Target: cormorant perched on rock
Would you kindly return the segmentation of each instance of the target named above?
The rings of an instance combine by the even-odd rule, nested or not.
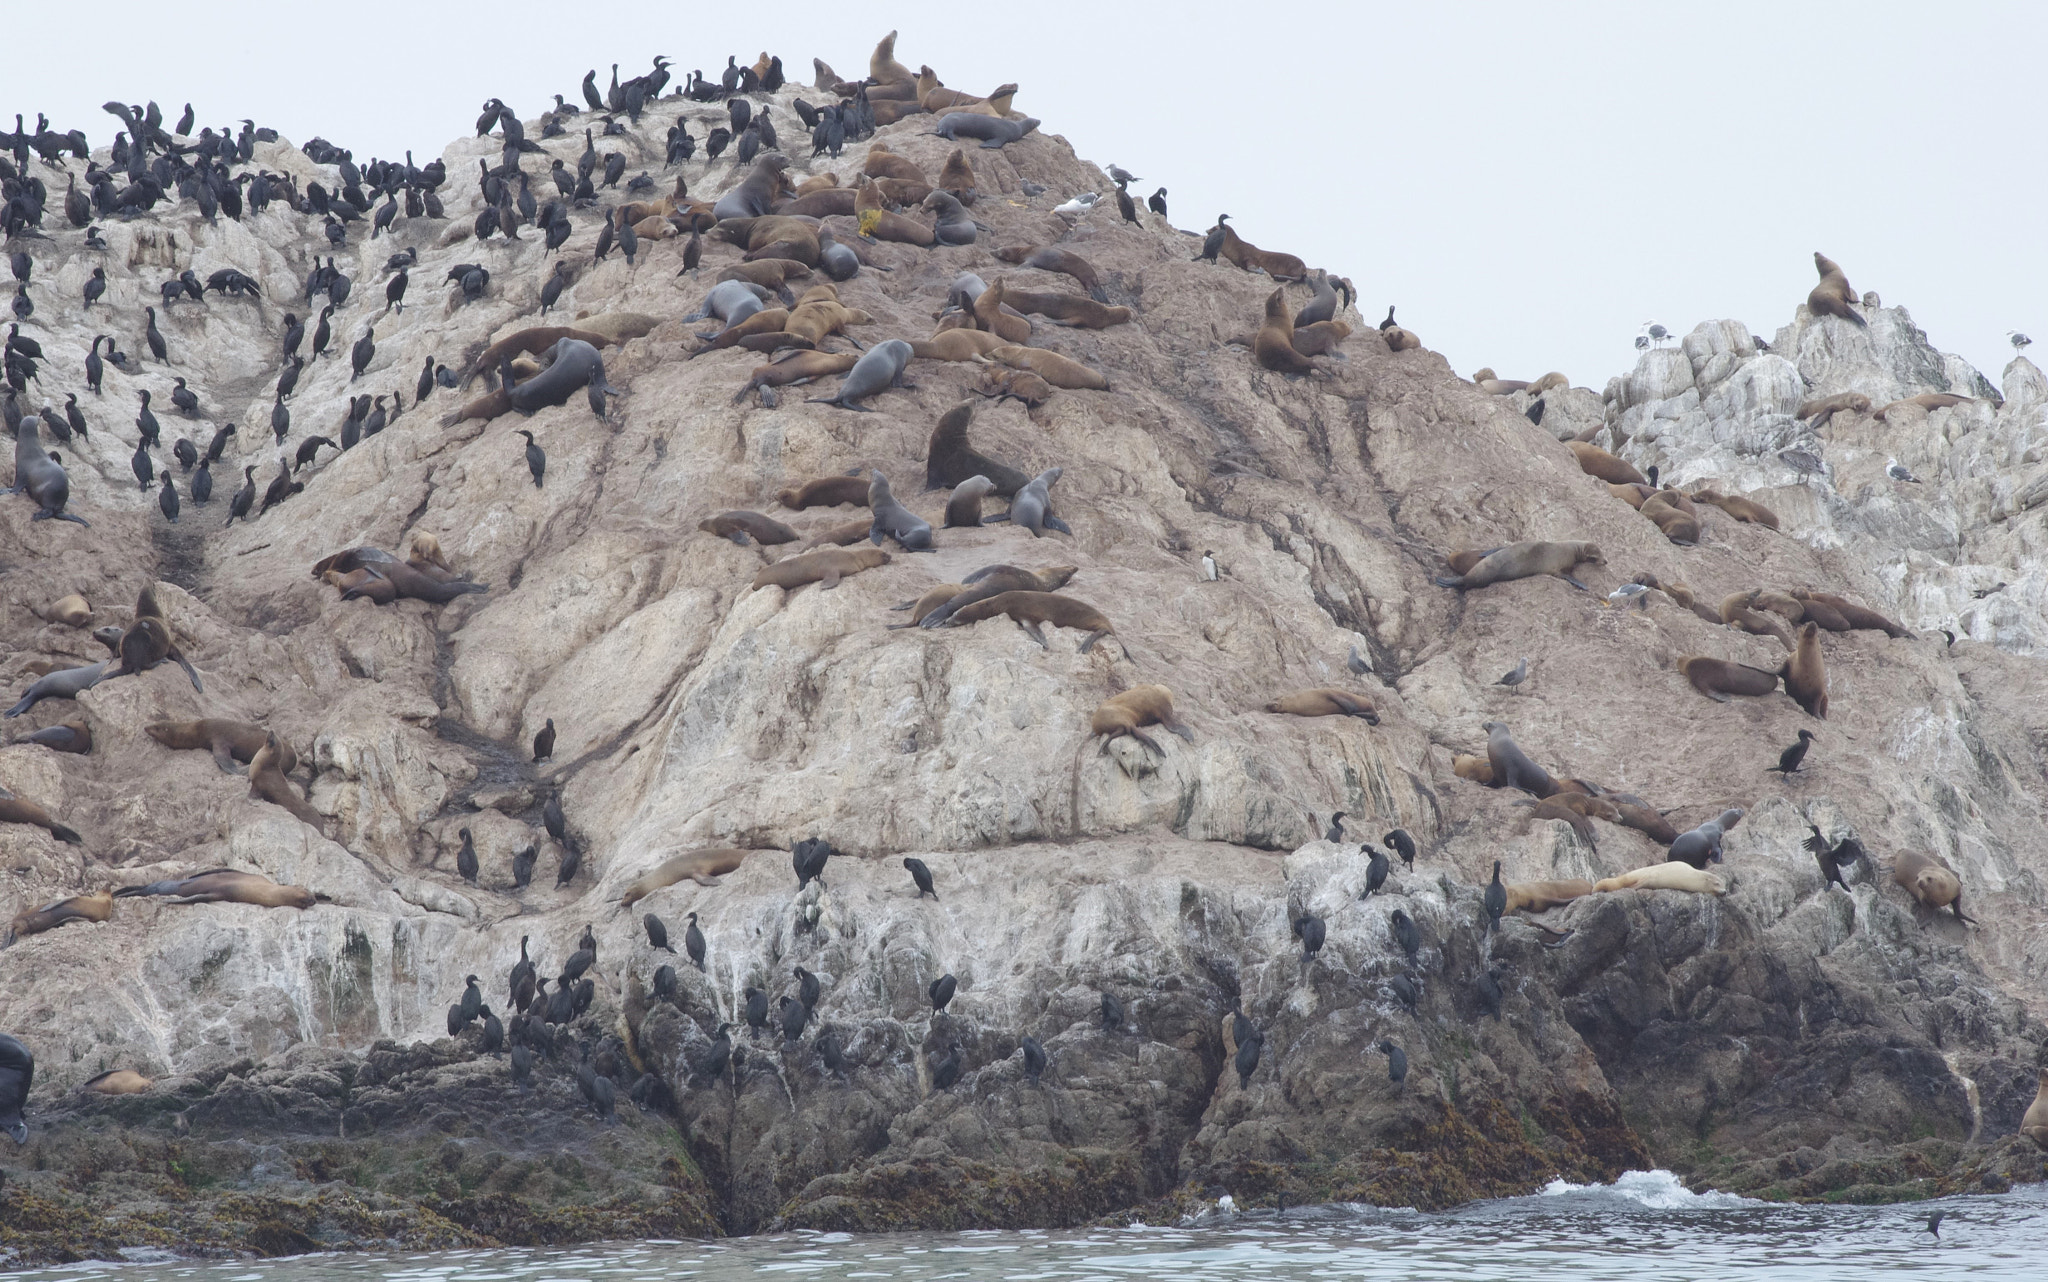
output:
[[[1379,324],[1378,328],[1382,331],[1396,327],[1395,314],[1396,309],[1394,305],[1390,305],[1387,317]]]
[[[465,1024],[477,1018],[483,1005],[483,998],[479,985],[478,977],[472,974],[465,977],[466,987],[461,999],[459,1008]]]
[[[1043,1046],[1033,1037],[1026,1035],[1020,1039],[1020,1047],[1023,1057],[1024,1072],[1027,1078],[1036,1085],[1048,1061]]]
[[[1111,1033],[1121,1032],[1124,1020],[1124,1010],[1120,1001],[1112,994],[1104,991],[1101,995],[1100,1010],[1104,1031]]]
[[[479,862],[474,848],[471,830],[464,828],[459,830],[461,845],[457,855],[457,866],[459,875],[472,884],[476,883],[479,871]]]
[[[1809,824],[1811,836],[1802,844],[1815,855],[1825,880],[1840,886],[1846,891],[1850,889],[1842,875],[1842,869],[1864,857],[1865,852],[1859,841],[1851,835],[1831,845],[1823,836],[1817,826]]]
[[[676,951],[669,941],[666,926],[655,913],[649,912],[643,916],[643,925],[651,947],[666,951],[672,954]]]
[[[705,939],[697,923],[697,913],[693,911],[686,916],[687,923],[684,938],[686,954],[702,973],[705,969],[706,950]]]
[[[950,1045],[947,1055],[932,1065],[932,1079],[934,1088],[938,1090],[947,1090],[958,1081],[963,1069],[960,1043],[955,1042]]]
[[[1420,934],[1411,918],[1402,909],[1395,909],[1391,915],[1390,923],[1396,941],[1412,962],[1416,959],[1421,943]]]
[[[1343,841],[1343,821],[1346,812],[1336,812],[1333,816],[1324,837],[1325,840],[1334,843],[1339,843]]]
[[[799,892],[812,880],[818,880],[822,888],[822,873],[833,848],[822,838],[809,838],[795,843],[792,852],[792,864],[799,881]]]
[[[1797,742],[1782,751],[1777,766],[1767,768],[1767,772],[1773,771],[1788,775],[1797,771],[1807,752],[1810,741],[1815,737],[1810,730],[1800,729]]]
[[[1404,1081],[1408,1070],[1408,1062],[1405,1053],[1389,1040],[1381,1039],[1376,1048],[1388,1056],[1388,1071],[1390,1080],[1398,1085]]]
[[[1265,1036],[1254,1027],[1251,1038],[1240,1040],[1234,1058],[1234,1066],[1240,1078],[1241,1089],[1248,1088],[1250,1079],[1258,1065]]]
[[[1492,880],[1484,892],[1483,903],[1489,919],[1489,930],[1498,930],[1500,919],[1506,908],[1507,900],[1506,891],[1501,879],[1501,860],[1495,860]]]
[[[1499,971],[1491,967],[1481,972],[1475,984],[1475,988],[1483,1009],[1497,1020],[1501,1019],[1501,1008],[1503,993],[1499,983]]]
[[[1215,261],[1225,240],[1225,224],[1230,216],[1226,214],[1218,215],[1217,222],[1207,234],[1197,261]]]
[[[820,998],[821,992],[820,982],[815,974],[802,967],[794,967],[794,976],[799,982],[799,999],[807,1009],[815,1008]]]
[[[550,717],[541,731],[537,733],[533,742],[533,762],[538,763],[552,759],[556,739],[556,733],[553,721]]]
[[[1149,208],[1163,219],[1168,217],[1166,197],[1167,189],[1162,186],[1149,197],[1147,203]]]
[[[766,993],[758,988],[749,987],[745,991],[745,1019],[754,1035],[758,1035],[761,1030],[766,1027],[768,1015],[768,1002]]]
[[[532,433],[524,429],[515,429],[516,433],[526,438],[525,456],[528,467],[537,488],[543,488],[543,478],[546,466],[546,456],[544,450],[537,443]]]
[[[1405,829],[1397,828],[1386,833],[1382,840],[1396,852],[1403,860],[1407,870],[1411,871],[1417,851],[1412,836]]]
[[[1376,847],[1371,847],[1365,889],[1360,898],[1368,897],[1382,888],[1390,871],[1390,862],[1384,852]]]
[[[933,981],[928,987],[928,996],[935,1014],[942,1012],[952,999],[957,989],[957,980],[952,974],[948,973]]]
[[[1326,925],[1322,919],[1313,915],[1306,915],[1293,921],[1293,934],[1303,942],[1303,963],[1311,963],[1324,944],[1326,936]]]
[[[801,1002],[785,995],[778,999],[781,1012],[781,1022],[784,1040],[792,1042],[800,1039],[809,1015],[809,1008]]]
[[[902,864],[909,872],[918,890],[920,900],[925,894],[931,894],[934,899],[938,898],[935,891],[932,876],[928,867],[920,860],[913,857],[905,857]]]

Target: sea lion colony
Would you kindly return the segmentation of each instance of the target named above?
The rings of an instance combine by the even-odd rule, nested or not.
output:
[[[855,414],[889,413],[893,390],[914,387],[918,361],[973,364],[981,395],[1038,408],[1057,395],[1115,397],[1108,374],[1041,341],[1146,321],[1141,299],[1090,263],[1075,225],[1107,218],[1147,226],[1114,166],[1115,200],[1070,202],[1018,244],[1002,200],[1036,185],[975,168],[981,153],[1031,145],[1038,122],[1009,108],[1013,85],[976,99],[895,63],[893,32],[855,82],[817,65],[817,103],[790,104],[805,133],[782,138],[761,99],[784,88],[780,58],[676,83],[666,60],[601,94],[586,76],[583,108],[560,104],[532,130],[501,100],[486,102],[476,132],[501,136],[500,162],[470,179],[434,162],[370,161],[315,138],[302,149],[319,179],[270,171],[282,145],[271,130],[166,129],[159,108],[107,104],[124,126],[105,153],[39,123],[0,137],[17,300],[5,365],[17,491],[35,503],[34,519],[83,525],[63,454],[99,433],[128,436],[104,384],[109,366],[138,388],[132,471],[168,525],[216,514],[212,464],[242,473],[222,524],[287,522],[338,461],[426,404],[482,380],[487,391],[449,409],[434,431],[479,422],[507,442],[503,461],[543,489],[548,453],[535,432],[498,421],[582,399],[603,425],[648,345],[747,375],[732,398],[776,410],[784,388],[841,380],[813,402]],[[1089,508],[1056,498],[1061,465],[1030,473],[970,445],[971,399],[929,429],[923,497],[848,449],[850,471],[783,488],[774,501],[789,514],[835,509],[804,527],[743,508],[690,514],[698,531],[765,554],[744,590],[837,590],[851,577],[944,549],[954,530],[1006,523],[1037,539],[1073,535]],[[1120,672],[1083,733],[1128,774],[1169,753],[1147,726],[1196,741],[1175,702],[1203,692],[1169,689],[1116,629],[1129,607],[1102,609],[1066,592],[1073,566],[1027,569],[996,561],[895,605],[917,630],[970,627],[1006,616],[1040,648],[1052,646],[1044,626],[1081,632],[1075,651]],[[1456,758],[1458,778],[1530,794],[1529,820],[1559,820],[1590,848],[1593,819],[1635,829],[1668,848],[1668,858],[1616,878],[1492,882],[1472,929],[1488,938],[1503,913],[1563,911],[1584,896],[1639,887],[1722,894],[1722,839],[1744,813],[1733,807],[1683,833],[1642,797],[1539,765],[1493,720],[1484,752]],[[1717,701],[1786,691],[1814,718],[1828,716],[1822,632],[1903,627],[1819,587],[1758,588],[1711,609],[1681,584],[1640,574],[1615,595],[1638,607],[1655,595],[1732,631],[1777,638],[1787,655],[1775,671],[1708,656],[1679,657],[1673,675]],[[403,371],[378,363],[378,332],[430,307],[409,276],[424,237],[473,241],[472,256],[440,279],[442,314],[530,289],[536,323],[608,256],[676,278],[670,314],[583,310],[568,325],[531,324]],[[302,299],[270,300],[240,267],[183,271],[150,285],[142,266],[97,259],[78,300],[54,294],[44,262],[100,252],[99,222],[140,223],[191,205],[210,223],[289,211],[313,248]],[[1187,256],[1271,279],[1245,364],[1291,379],[1325,377],[1355,330],[1352,282],[1249,243],[1223,214]],[[179,369],[181,341],[163,332],[162,310],[248,306],[274,311],[278,348],[267,425],[222,423],[204,446],[165,433],[150,399],[167,394],[174,432],[215,398]],[[448,1032],[509,1056],[514,1078],[572,1060],[569,1026],[593,1003],[596,942],[589,930],[550,979],[522,946],[499,1019],[471,975],[448,1014]],[[490,594],[419,530],[402,556],[371,544],[330,551],[309,569],[342,600],[466,610]],[[78,893],[18,912],[9,940],[110,918],[123,897],[314,909],[319,892],[224,867]],[[228,716],[138,725],[166,751],[197,749],[324,836],[327,821],[289,776],[314,762],[276,732]],[[1713,529],[1697,504],[1778,532],[1777,513],[1706,483],[1685,492],[1582,440],[1554,454],[1651,520],[1672,543],[1691,548]],[[101,628],[109,659],[48,671],[27,687],[11,717],[175,661],[204,692],[179,630],[146,584],[128,621]],[[1470,594],[1519,579],[1555,575],[1559,592],[1586,590],[1576,572],[1605,562],[1594,542],[1537,540],[1446,552],[1445,588]],[[885,332],[862,289],[879,272],[914,272],[929,260],[943,265],[929,335]],[[1348,733],[1370,734],[1383,704],[1362,687],[1273,690],[1255,705],[1274,716],[1347,718]],[[899,122],[958,145],[935,174],[876,139],[852,179],[797,173]],[[559,851],[557,886],[591,867],[563,806],[558,774],[536,816],[543,831],[512,862],[522,890],[544,843]],[[751,851],[721,847],[679,855],[630,885],[626,906],[684,880],[712,887]],[[695,1078],[707,1087],[738,1067],[727,1030],[769,1026],[767,994],[752,988],[743,1009],[694,1012],[717,1030]],[[1962,915],[1960,881],[1936,857],[1909,851],[1893,880],[1921,905]],[[103,327],[79,369],[61,369],[35,339],[36,321],[73,308]],[[301,377],[348,365],[348,417],[295,428],[291,407]],[[0,1116],[18,1118],[34,1072],[32,1050],[0,1037]],[[34,801],[0,790],[0,817],[91,848],[115,834],[78,834]],[[679,105],[656,167],[631,179],[619,135],[641,141],[658,104]],[[1862,327],[1840,268],[1821,256],[1811,310]],[[511,282],[492,255],[531,236],[544,240],[553,261],[538,281]],[[357,289],[336,252],[389,236],[380,289]],[[14,741],[73,754],[93,750],[89,724],[69,718]],[[781,998],[783,1040],[799,1044],[821,991],[800,969],[798,996]],[[800,892],[838,851],[809,835],[792,847]],[[1390,312],[1361,338],[1397,355],[1422,349]],[[72,596],[48,608],[49,621],[76,628],[117,613]],[[1488,394],[1540,397],[1566,380],[1501,381],[1488,369],[1473,381]],[[1232,1039],[1243,1080],[1256,1072],[1266,1037],[1248,1023]],[[1815,418],[1870,413],[1870,398],[1849,394],[1801,408]],[[1491,964],[1464,981],[1498,1019],[1501,973]],[[932,1047],[933,1082],[942,1090],[960,1075],[959,1046]],[[704,937],[692,912],[682,937],[695,967],[726,942]],[[612,1113],[617,1087],[601,1073],[581,1087],[596,1114]],[[1416,925],[1397,911],[1386,948],[1417,956]],[[1813,833],[1827,879],[1844,885],[1832,853],[1861,847]],[[1326,924],[1309,915],[1292,923],[1312,963]],[[94,1079],[101,1091],[148,1090],[149,1079],[124,1071]],[[1366,841],[1370,895],[1386,882],[1388,854]],[[728,148],[728,190],[694,197]],[[918,897],[940,898],[928,867],[906,858]],[[1397,825],[1383,840],[1412,868],[1416,843]],[[671,952],[667,925],[653,912],[643,918],[650,945]],[[1804,730],[1778,771],[1789,780],[1815,736]],[[465,828],[458,875],[475,882],[478,858]],[[641,1076],[630,1092],[644,1106],[667,1089]],[[655,972],[655,996],[678,1002],[673,973]],[[934,1015],[953,997],[948,975],[933,982]],[[1144,206],[1168,235],[1163,187]],[[830,1064],[838,1051],[822,1030],[811,1049]],[[554,756],[553,719],[532,759]],[[25,555],[63,556],[49,540]],[[1544,925],[1553,945],[1571,928]]]

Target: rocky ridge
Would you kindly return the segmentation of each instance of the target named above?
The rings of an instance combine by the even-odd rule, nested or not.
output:
[[[161,310],[170,368],[108,373],[89,443],[66,450],[80,529],[0,501],[0,672],[18,689],[42,665],[92,661],[95,642],[37,613],[72,591],[114,623],[151,581],[207,692],[170,666],[38,708],[9,727],[89,720],[92,756],[0,747],[0,782],[86,834],[82,849],[17,824],[0,830],[19,905],[225,863],[322,892],[310,911],[120,900],[112,920],[25,938],[0,955],[0,1024],[37,1051],[30,1145],[0,1156],[0,1245],[25,1262],[152,1245],[259,1252],[760,1230],[1069,1224],[1117,1212],[1170,1217],[1208,1193],[1436,1206],[1663,1164],[1698,1184],[1774,1197],[1905,1198],[2042,1178],[2040,1153],[2014,1135],[2039,1063],[2043,748],[2034,571],[2041,374],[2016,359],[2002,394],[1884,307],[1864,331],[1798,310],[1762,354],[1737,323],[1707,323],[1607,388],[1551,391],[1542,427],[1422,351],[1390,353],[1354,310],[1344,361],[1288,381],[1227,342],[1256,320],[1272,281],[1194,258],[1198,239],[1100,206],[1072,221],[1051,206],[1109,181],[1044,132],[969,157],[982,193],[978,244],[930,251],[886,243],[840,296],[874,317],[859,338],[923,337],[957,272],[1065,289],[1068,281],[996,261],[995,246],[1055,240],[1089,259],[1136,322],[1095,332],[1034,323],[1032,340],[1107,372],[1111,388],[980,408],[974,445],[1027,472],[1064,467],[1053,501],[1074,537],[963,529],[828,591],[747,588],[769,553],[696,531],[702,516],[754,507],[813,534],[852,514],[777,509],[779,488],[866,465],[936,524],[941,495],[916,495],[931,425],[970,392],[978,367],[923,361],[869,413],[731,402],[758,357],[694,348],[684,316],[735,251],[708,238],[704,277],[677,276],[679,240],[588,266],[597,215],[577,213],[568,316],[643,312],[660,323],[605,356],[622,397],[602,423],[583,404],[444,427],[450,392],[411,406],[413,376],[529,323],[551,263],[540,241],[473,243],[474,169],[496,138],[450,145],[449,217],[336,251],[358,287],[292,402],[293,433],[336,433],[350,394],[405,389],[408,410],[256,523],[219,529],[230,470],[274,468],[267,423],[280,314],[301,296],[315,224],[284,209],[208,224],[189,205],[104,229],[110,290],[88,320],[76,300],[98,257],[67,227],[33,243],[44,390],[77,391],[92,334],[114,329],[133,352],[159,277],[234,265],[265,293]],[[1514,917],[1489,941],[1479,895],[1496,858],[1510,881],[1612,875],[1665,857],[1637,831],[1597,824],[1597,849],[1450,771],[1497,718],[1549,769],[1644,795],[1683,828],[1736,804],[1722,898],[1630,890],[1551,912],[1562,945]],[[495,1005],[525,936],[548,974],[595,928],[599,993],[577,1036],[619,1035],[673,1096],[601,1123],[573,1088],[569,1049],[525,1092],[442,1019],[471,972]],[[1751,586],[1825,587],[1897,614],[1918,635],[1827,634],[1832,714],[1817,724],[1784,696],[1712,705],[1671,669],[1683,652],[1775,665],[1777,646],[1664,603],[1618,610],[1603,595],[1643,571],[1718,599]],[[890,606],[997,560],[1078,567],[1068,591],[1107,612],[1131,656],[1055,628],[1044,650],[1007,622],[892,633]],[[1676,547],[1579,469],[1554,436],[1596,427],[1624,457],[1759,498],[1785,518],[1783,534],[1706,514],[1701,546]],[[299,745],[332,841],[141,727],[191,715],[260,721]],[[357,543],[399,550],[421,530],[492,591],[444,605],[343,603],[307,567]],[[237,422],[213,503],[169,526],[128,474],[135,389],[156,390],[167,439]],[[1800,843],[1811,823],[1891,856],[1933,850],[1960,871],[1978,928],[1926,915],[1868,864],[1831,890]],[[1431,584],[1448,550],[1527,538],[1595,540],[1605,564],[1461,595]],[[735,1032],[736,1068],[708,1081],[710,1039],[756,988],[787,994],[797,964],[824,982],[815,1024],[795,1046]],[[1111,692],[1165,682],[1195,738],[1096,749],[1087,716]],[[643,911],[698,916],[711,948],[669,1002],[651,999]],[[1790,416],[1804,398],[1961,389],[1980,403],[1803,429]],[[680,850],[758,848],[715,888],[683,882],[622,910],[623,887]],[[721,109],[665,98],[613,146],[666,179],[659,139],[679,113],[701,129]],[[1280,693],[1325,685],[1369,695],[1380,723],[1262,712]],[[562,889],[537,816],[556,781],[586,870]],[[1365,840],[1400,825],[1424,850],[1367,899]],[[915,115],[876,136],[935,175],[953,149]],[[382,259],[404,244],[421,251],[405,312],[380,317]],[[818,834],[844,853],[797,894],[787,849]],[[1267,1039],[1247,1085],[1231,1065],[1234,1003]],[[150,1094],[106,1099],[77,1088],[110,1067],[156,1076]],[[1762,771],[1801,727],[1819,734],[1807,771],[1784,782]],[[477,303],[434,283],[457,261],[488,262],[494,283]],[[286,143],[258,145],[261,165],[331,182],[333,171]],[[172,372],[200,392],[198,420],[162,412]],[[374,320],[378,357],[352,386],[345,351]],[[1312,965],[1289,930],[1305,911],[1329,926]],[[798,174],[859,174],[864,143],[837,161],[795,159]],[[535,768],[525,747],[548,717],[561,731],[553,763]],[[514,890],[509,860],[528,843],[545,852],[531,888]],[[546,487],[527,477],[517,425],[548,448]],[[1410,964],[1388,933],[1398,906],[1424,937]],[[931,865],[940,899],[914,899],[902,856]],[[685,164],[692,191],[719,191],[732,164]],[[1035,1086],[1017,1056],[1027,1033],[1052,1056]],[[474,887],[453,866],[466,827],[483,864]],[[1506,994],[1496,1020],[1474,985],[1491,963]],[[1407,1082],[1388,1082],[1380,1038],[1406,1048]],[[934,1017],[925,985],[949,972],[959,993]],[[933,1061],[957,1043],[961,1078],[939,1089]],[[583,118],[543,148],[574,163]],[[1825,474],[1793,474],[1781,450],[1820,456]],[[1321,840],[1331,811],[1352,815],[1350,839]],[[1527,654],[1525,693],[1492,684]],[[1925,484],[1883,479],[1894,455]],[[1389,981],[1420,980],[1412,1012]]]

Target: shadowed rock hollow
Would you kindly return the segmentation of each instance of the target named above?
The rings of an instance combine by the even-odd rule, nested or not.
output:
[[[55,203],[30,251],[42,369],[22,408],[79,392],[92,437],[60,445],[84,529],[0,500],[0,670],[12,687],[103,655],[90,627],[123,623],[149,583],[206,692],[171,664],[34,707],[8,734],[84,719],[92,754],[0,747],[0,783],[85,835],[0,824],[18,906],[227,864],[321,893],[308,911],[121,898],[108,921],[23,937],[0,956],[0,1023],[38,1056],[29,1145],[0,1156],[16,1259],[59,1259],[143,1243],[261,1251],[821,1228],[1061,1225],[1124,1211],[1166,1216],[1219,1188],[1247,1203],[1343,1198],[1432,1207],[1662,1164],[1696,1183],[1772,1197],[1907,1198],[2042,1178],[2041,1154],[2014,1133],[2034,1091],[2041,1033],[2043,771],[2041,373],[2022,358],[1994,389],[1886,307],[1863,329],[1798,308],[1764,354],[1736,322],[1709,322],[1607,387],[1489,394],[1425,349],[1391,353],[1368,320],[1307,378],[1268,373],[1243,345],[1274,287],[1149,213],[1124,223],[1104,174],[1044,128],[1000,149],[968,149],[983,230],[971,246],[864,245],[874,265],[838,287],[861,343],[928,337],[956,275],[1074,295],[1073,279],[1000,261],[997,247],[1052,242],[1087,259],[1133,322],[1095,331],[1032,320],[1030,340],[1107,374],[1108,391],[1059,390],[1039,408],[980,400],[973,446],[1029,475],[1064,468],[1050,496],[1073,535],[962,528],[826,588],[749,588],[760,568],[866,509],[784,510],[775,496],[810,479],[871,467],[936,528],[946,496],[922,492],[927,437],[986,367],[919,358],[866,415],[814,403],[837,379],[734,402],[761,355],[699,348],[690,314],[739,249],[707,234],[701,275],[679,275],[685,237],[591,263],[601,206],[571,211],[574,279],[545,323],[534,318],[553,261],[537,228],[476,243],[477,167],[500,156],[496,135],[448,147],[447,219],[354,224],[334,260],[356,285],[291,400],[286,457],[311,433],[339,438],[351,395],[402,396],[405,411],[259,519],[220,527],[245,466],[276,475],[269,424],[282,323],[328,243],[288,206],[208,222],[189,199],[103,228],[107,250],[89,251]],[[1550,773],[1641,796],[1681,831],[1736,805],[1719,896],[1633,889],[1590,896],[1487,936],[1481,890],[1499,859],[1507,882],[1606,877],[1667,858],[1642,831],[1595,821],[1597,847],[1452,770],[1498,719]],[[1777,668],[1786,648],[1650,594],[1647,609],[1610,605],[1607,593],[1649,573],[1710,605],[1753,587],[1841,592],[1912,630],[1821,633],[1832,707],[1817,721],[1783,693],[1714,704],[1674,669],[1687,653]],[[446,424],[472,388],[413,399],[427,357],[460,369],[495,338],[575,318],[643,332],[602,353],[618,399]],[[501,1016],[523,936],[551,980],[591,926],[595,999],[524,1088],[444,1018],[472,972]],[[1002,616],[966,628],[890,630],[894,606],[991,563],[1075,567],[1064,592],[1102,610],[1115,638],[1047,627],[1045,647]],[[200,716],[260,723],[297,747],[331,840],[145,725]],[[1581,469],[1557,438],[1577,432],[1680,485],[1750,495],[1783,518],[1778,533],[1702,505],[1698,545],[1678,546]],[[345,601],[308,568],[358,544],[403,552],[423,532],[487,592],[446,603]],[[169,524],[130,472],[138,389],[152,390],[166,445],[236,422],[210,502]],[[667,96],[598,148],[710,201],[744,174],[727,157],[663,166],[667,127],[726,123],[723,107]],[[1522,540],[1591,540],[1602,562],[1462,593],[1434,585],[1448,552]],[[1091,740],[1089,714],[1112,693],[1163,683],[1193,738]],[[1954,867],[1976,927],[1917,906],[1883,871],[1911,851]],[[622,908],[625,887],[680,852],[754,849],[719,885],[683,880]],[[796,179],[860,176],[870,141],[808,159],[788,88],[768,95]],[[1802,423],[1801,403],[1845,390],[1886,402],[1938,390],[1979,400]],[[798,545],[740,547],[697,526],[731,508],[762,511],[799,530]],[[234,266],[264,294],[161,305],[159,280]],[[1325,686],[1371,699],[1379,721],[1267,713],[1269,700]],[[874,137],[936,177],[955,148],[913,114]],[[581,1043],[610,1058],[618,1120],[604,1123],[576,1089]],[[1872,853],[1832,888],[1802,845],[1811,824]],[[1370,843],[1400,826],[1422,850],[1366,899]],[[787,1042],[774,1008],[803,966],[823,985],[807,1027]],[[692,912],[709,943],[704,972],[647,944],[646,911],[678,942]],[[565,887],[540,808],[556,787],[583,866]],[[334,187],[337,167],[261,142],[251,165]],[[575,167],[592,112],[521,160],[539,190],[554,155]],[[142,360],[87,392],[83,362],[99,332]],[[385,312],[383,261],[417,247],[404,311]],[[108,1099],[79,1088],[117,1067],[155,1077],[149,1093]],[[839,853],[799,892],[789,848],[814,836]],[[1798,775],[1764,773],[1803,727],[1818,737]],[[1265,1037],[1241,1085],[1232,1006]],[[72,592],[95,611],[84,629],[41,617]],[[169,363],[147,358],[142,306],[157,303]],[[460,262],[489,268],[481,299],[441,281]],[[1289,925],[1314,914],[1328,939],[1309,964]],[[349,348],[374,323],[376,356],[352,382]],[[939,898],[918,897],[903,856],[929,864]],[[199,394],[196,418],[169,407],[174,373]],[[1028,1034],[1051,1058],[1034,1084],[1018,1049]],[[1421,932],[1412,961],[1391,932],[1399,908]],[[746,1029],[747,989],[768,996],[769,1028]],[[463,828],[481,863],[475,885],[456,872]],[[1389,1082],[1382,1038],[1406,1050],[1407,1081]],[[514,852],[540,851],[531,886],[514,887]],[[948,973],[958,992],[935,1016],[926,986]],[[551,762],[528,761],[547,719],[559,732]],[[80,290],[97,265],[110,287],[86,314]],[[1052,208],[1083,190],[1106,198],[1078,217]],[[518,427],[548,452],[537,488]],[[732,1066],[704,1071],[728,1022]],[[32,163],[59,197],[70,168]],[[1787,304],[1811,282],[1788,263]]]

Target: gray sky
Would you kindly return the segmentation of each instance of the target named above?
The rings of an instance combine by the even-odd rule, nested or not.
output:
[[[2048,6],[1765,3],[1577,5],[1089,3],[735,6],[351,1],[329,5],[211,0],[181,7],[98,0],[89,5],[9,4],[7,44],[35,55],[11,58],[0,82],[0,119],[41,110],[103,147],[119,124],[99,104],[156,98],[170,120],[191,100],[203,125],[253,117],[299,142],[317,133],[365,158],[413,149],[421,162],[470,129],[483,99],[500,95],[529,120],[593,66],[635,75],[658,53],[708,73],[768,48],[805,84],[815,55],[852,78],[889,23],[900,29],[898,59],[972,92],[1017,80],[1017,104],[1098,164],[1119,163],[1168,192],[1175,223],[1199,230],[1227,211],[1246,239],[1351,277],[1372,320],[1387,306],[1462,373],[1490,364],[1503,377],[1533,378],[1554,368],[1595,389],[1634,362],[1633,335],[1646,318],[1683,332],[1702,319],[1737,317],[1768,337],[1812,288],[1816,248],[1841,262],[1854,286],[1906,306],[1938,347],[1963,354],[1997,382],[2013,327],[2048,338],[2040,59],[2048,48]],[[799,31],[775,31],[761,13],[795,13]],[[1033,14],[1013,31],[993,15]]]

